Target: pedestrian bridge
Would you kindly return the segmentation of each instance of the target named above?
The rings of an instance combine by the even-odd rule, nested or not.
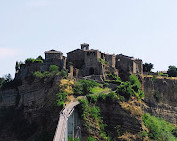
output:
[[[76,102],[72,102],[67,106],[60,112],[59,119],[57,127],[53,141],[68,141],[68,137],[74,138],[78,138],[81,139],[81,126],[79,117],[77,109],[74,107],[80,103],[77,100]]]

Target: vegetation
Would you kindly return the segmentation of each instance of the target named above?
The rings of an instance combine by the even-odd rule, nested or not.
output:
[[[108,80],[104,80],[106,81],[104,82],[111,83],[119,85],[121,84],[121,80],[120,77],[119,77],[115,74],[113,74],[109,73],[111,74],[106,74],[106,75],[108,78]]]
[[[68,137],[68,141],[81,141],[77,138],[75,138],[73,139],[72,137]]]
[[[21,61],[20,62],[16,61],[15,70],[17,70],[15,71],[20,70],[20,65],[24,63]]]
[[[58,66],[54,65],[50,65],[49,70],[50,71],[46,71],[42,73],[43,72],[37,71],[32,74],[36,77],[41,78],[53,77],[52,76],[56,75],[56,74],[61,76],[65,78],[68,76],[68,71],[64,71],[64,70],[59,71],[59,70]]]
[[[86,99],[80,99],[79,102],[80,100],[80,105],[78,106],[80,106],[79,110],[80,108],[81,118],[82,118],[84,122],[84,126],[87,130],[88,133],[92,127],[93,129],[93,123],[96,127],[96,129],[99,129],[99,134],[96,135],[102,140],[109,140],[109,139],[106,134],[104,130],[105,124],[104,126],[102,118],[101,116],[99,107],[88,103],[90,102]],[[92,141],[92,140],[94,141],[94,138],[90,137],[88,137],[88,140]]]
[[[168,77],[168,74],[160,73],[158,73],[158,75],[166,77]]]
[[[109,65],[109,63],[105,60],[101,58],[99,58],[98,61],[99,63]]]
[[[130,81],[122,82],[121,83],[117,88],[116,93],[122,96],[126,99],[129,100],[132,96],[136,96],[138,99],[142,99],[144,96],[144,94],[142,90],[141,92],[140,86],[141,86],[139,81],[136,75],[132,74],[134,75],[132,75],[129,77]]]
[[[59,67],[55,65],[50,65],[49,70],[51,72],[58,72],[59,71]]]
[[[153,68],[153,64],[151,63],[146,63],[144,64],[143,65],[143,71],[146,72],[151,72],[151,71]]]
[[[25,64],[28,64],[29,65],[33,63],[44,63],[44,59],[40,56],[39,56],[35,59],[31,58],[27,58],[25,61]]]
[[[2,90],[13,88],[17,88],[16,87],[21,85],[22,83],[20,79],[12,79],[11,75],[9,74],[8,74],[3,77],[5,78],[1,78],[0,87],[1,91]]]
[[[74,93],[74,94],[79,95],[86,95],[91,93],[92,89],[93,88],[97,86],[98,86],[100,85],[96,82],[92,80],[86,80],[82,79],[80,80],[75,82],[74,85],[74,89],[73,87]]]
[[[57,95],[57,105],[62,108],[64,107],[64,103],[67,95],[66,92],[58,92]]]
[[[177,139],[176,134],[177,128],[171,124],[161,119],[150,115],[150,114],[147,113],[143,115],[143,119],[144,125],[148,128],[149,132],[148,134],[149,138],[154,139],[152,140],[165,141],[176,141]]]
[[[64,106],[64,104],[66,100],[67,96],[73,94],[73,90],[74,82],[72,80],[62,79],[60,81],[59,88],[59,92],[57,94],[57,105],[61,108],[65,107]]]
[[[167,72],[169,77],[176,77],[177,75],[177,70],[176,66],[169,66],[169,67]]]

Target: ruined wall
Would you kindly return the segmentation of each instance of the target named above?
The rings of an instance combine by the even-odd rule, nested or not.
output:
[[[144,84],[145,102],[148,107],[144,107],[145,111],[150,113],[153,115],[158,116],[172,123],[177,124],[177,80],[169,79],[161,78],[163,79],[161,79],[146,77],[144,79]]]

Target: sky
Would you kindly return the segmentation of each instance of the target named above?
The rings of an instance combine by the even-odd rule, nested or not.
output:
[[[177,52],[177,0],[86,0],[9,0],[0,0],[0,77],[1,77],[9,73],[14,77],[15,69],[15,61],[23,61],[27,58],[35,58],[40,55],[44,56],[44,51],[53,49],[61,51],[66,55],[66,53],[75,49],[80,48],[80,43],[90,43],[90,48],[99,50],[106,53],[123,54],[137,58],[141,58],[145,64],[145,62],[154,64],[154,71],[158,71],[167,70],[169,65],[173,65],[177,66],[176,56]]]

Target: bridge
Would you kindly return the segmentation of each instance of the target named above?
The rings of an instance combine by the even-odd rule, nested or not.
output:
[[[77,101],[75,102],[70,102],[68,106],[67,106],[60,112],[59,119],[57,127],[53,141],[68,141],[68,137],[70,137],[74,139],[75,138],[79,138],[80,140],[81,136],[81,129],[79,116],[77,110],[76,111],[75,106],[79,104],[79,102]]]

